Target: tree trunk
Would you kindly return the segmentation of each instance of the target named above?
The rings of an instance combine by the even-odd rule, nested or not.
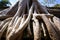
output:
[[[43,6],[36,0],[18,0],[18,2],[13,6],[4,10],[0,11],[0,40],[59,40],[60,38],[60,24],[59,26],[60,22],[60,18],[57,17],[52,14],[50,14],[47,10],[47,8]]]

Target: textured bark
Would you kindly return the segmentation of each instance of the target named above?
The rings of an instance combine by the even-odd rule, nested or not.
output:
[[[53,28],[53,27],[46,16],[44,15],[42,16],[41,16],[46,25],[47,29],[52,40],[59,40],[59,38],[57,34]]]
[[[60,19],[59,18],[54,16],[53,19],[54,23],[57,27],[60,32]]]
[[[30,23],[30,21],[27,28],[27,36],[30,37],[32,36],[32,34],[30,26],[31,26]]]
[[[41,23],[41,26],[43,30],[44,36],[45,38],[47,36],[46,31],[46,30],[43,23]]]
[[[34,36],[34,40],[41,40],[41,27],[40,27],[38,19],[37,20],[35,15],[33,15],[33,20],[34,20],[33,24],[33,28]],[[34,10],[34,14],[38,14],[35,12]]]
[[[60,38],[60,24],[59,26],[60,22],[60,19],[54,15],[50,14],[47,10],[47,8],[41,5],[38,1],[39,0],[18,0],[18,2],[13,6],[11,6],[11,7],[4,10],[0,11],[0,39],[2,40],[6,40],[4,39],[9,40],[59,40]]]
[[[8,18],[1,22],[0,26],[0,30],[4,24],[12,19],[12,17],[11,17],[9,18]]]
[[[23,24],[26,18],[26,15],[23,15],[23,17],[19,26]],[[21,35],[17,36],[20,37],[16,40],[22,40],[23,36],[23,33],[25,32],[21,32]]]
[[[6,29],[8,27],[9,21],[7,22],[3,25],[3,28],[1,28],[0,33],[0,39],[3,33]]]
[[[32,13],[33,6],[31,8],[29,12],[29,14],[27,18],[22,25],[19,26],[19,28],[17,28],[17,30],[14,30],[14,28],[10,34],[7,39],[9,39],[12,40],[13,39],[14,40],[17,36],[22,33],[21,32],[23,32],[23,30],[26,28],[27,25],[28,25],[29,21],[30,21],[31,15]],[[12,36],[12,35],[15,35],[15,36]],[[16,35],[17,33],[18,35]],[[15,37],[16,36],[16,37]]]
[[[34,36],[34,40],[41,40],[41,33],[40,35],[41,31],[39,25],[39,23],[37,19],[35,18],[33,18],[34,22],[33,23],[33,28]]]
[[[50,20],[52,19],[49,19],[51,24],[52,24],[53,27],[58,36],[59,36],[60,36],[60,32],[56,25]],[[59,38],[60,38],[60,37],[59,37]]]
[[[18,19],[15,25],[10,29],[8,29],[7,34],[7,40],[9,40],[11,35],[13,36],[13,34],[19,26],[19,25],[21,21],[21,17],[19,18]],[[13,32],[13,30],[14,30],[14,31]],[[13,39],[13,38],[12,37],[12,39]]]

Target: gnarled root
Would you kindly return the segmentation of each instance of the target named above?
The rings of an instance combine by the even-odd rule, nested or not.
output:
[[[33,23],[33,28],[34,36],[34,40],[41,40],[41,32],[38,20],[34,17],[33,18],[34,22]]]
[[[45,23],[48,31],[51,39],[54,40],[59,40],[59,38],[53,27],[48,19],[45,15],[42,15],[41,17]]]

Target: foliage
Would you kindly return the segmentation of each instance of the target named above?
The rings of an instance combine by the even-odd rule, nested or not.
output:
[[[8,1],[10,0],[1,0],[0,3],[0,9],[5,7],[9,7],[7,6],[10,5],[12,4]],[[8,4],[9,5],[7,5],[7,4]]]
[[[53,7],[60,7],[60,4],[57,4]]]

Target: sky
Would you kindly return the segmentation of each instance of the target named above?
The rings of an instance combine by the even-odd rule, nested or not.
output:
[[[13,5],[19,0],[9,0],[13,7]]]
[[[49,7],[50,6],[54,6],[56,4],[60,4],[60,0],[56,0],[53,4],[49,4]],[[8,0],[11,2],[12,6],[19,0]],[[41,3],[45,1],[42,0],[37,0]],[[46,5],[48,5],[48,4],[49,3],[45,4]],[[43,5],[43,4],[42,3],[42,5]]]
[[[44,5],[47,5],[47,6],[53,6],[57,4],[60,4],[60,0],[56,0],[54,1],[55,2],[48,5],[48,3],[45,4],[43,0],[38,0],[40,3],[44,3]],[[43,4],[42,5],[43,5]]]

